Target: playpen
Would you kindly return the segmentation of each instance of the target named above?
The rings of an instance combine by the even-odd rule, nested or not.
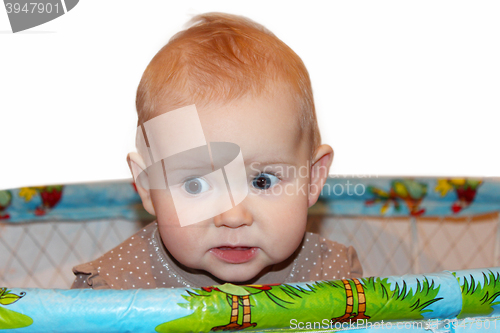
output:
[[[355,246],[364,269],[364,276],[387,277],[304,283],[263,287],[223,285],[209,288],[118,291],[110,290],[67,290],[73,279],[71,269],[74,265],[94,259],[118,244],[155,218],[145,212],[131,180],[81,184],[32,187],[0,191],[0,288],[0,318],[0,329],[23,332],[197,332],[227,328],[232,305],[243,311],[251,311],[251,324],[244,331],[302,331],[357,330],[379,332],[398,329],[427,332],[495,331],[500,310],[500,269],[496,269],[500,255],[500,183],[498,179],[339,177],[329,179],[317,204],[310,209],[308,228],[338,242]],[[241,299],[244,295],[250,298],[251,306],[245,310]],[[352,311],[351,322],[341,318],[350,306]],[[243,326],[241,313],[236,328]]]

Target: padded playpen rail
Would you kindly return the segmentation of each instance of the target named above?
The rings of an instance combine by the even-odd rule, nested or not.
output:
[[[500,330],[500,302],[496,301],[500,291],[500,267],[482,270],[447,272],[431,274],[314,282],[293,284],[236,286],[229,284],[195,289],[119,290],[70,290],[22,289],[2,290],[0,297],[0,327],[13,332],[197,332],[244,329],[251,331],[321,331],[347,329],[359,329],[366,332],[377,332],[395,329],[408,329],[417,332],[433,331],[438,332],[483,332]]]

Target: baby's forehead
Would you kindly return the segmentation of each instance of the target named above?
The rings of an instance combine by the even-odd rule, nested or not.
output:
[[[207,121],[216,122],[222,118],[230,118],[234,115],[241,116],[238,120],[245,122],[257,118],[263,121],[266,119],[273,120],[277,119],[286,120],[294,120],[299,122],[302,117],[303,112],[299,102],[291,92],[285,89],[280,89],[275,92],[269,92],[258,94],[254,94],[248,93],[237,99],[217,101],[219,100],[198,102],[196,104],[199,114],[204,117]]]
[[[302,127],[302,118],[294,99],[289,95],[291,94],[280,94],[262,95],[256,96],[248,95],[236,100],[221,102],[217,101],[194,104],[165,112],[144,123],[144,130],[147,137],[156,138],[163,150],[179,152],[190,148],[204,145],[208,142],[229,142],[247,146],[253,142],[260,144],[259,149],[263,151],[268,151],[269,145],[289,146],[303,139],[305,133]]]
[[[207,141],[221,141],[234,142],[238,139],[253,140],[265,135],[270,143],[282,142],[284,134],[291,135],[290,141],[311,137],[309,126],[305,126],[305,114],[302,110],[300,100],[292,90],[281,85],[271,86],[265,92],[257,94],[247,93],[236,99],[215,98],[185,97],[195,107]],[[175,105],[162,105],[155,114],[171,113],[187,105],[182,103],[175,103]],[[156,126],[157,130],[162,132],[167,131],[174,133],[179,132],[179,127],[175,125],[174,132],[170,127],[170,122],[164,126]],[[274,132],[283,134],[272,135]],[[184,129],[190,131],[189,126]]]

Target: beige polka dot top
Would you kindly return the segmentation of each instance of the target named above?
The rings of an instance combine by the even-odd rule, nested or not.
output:
[[[204,271],[191,269],[180,264],[169,254],[162,242],[158,231],[156,222],[153,222],[96,260],[73,267],[73,272],[77,276],[71,288],[113,289],[162,288],[199,287],[223,284],[224,282]],[[245,283],[252,284],[289,283],[362,277],[362,268],[354,249],[323,238],[316,234],[307,232],[302,243],[294,254],[284,262],[272,266],[268,272],[264,273]]]

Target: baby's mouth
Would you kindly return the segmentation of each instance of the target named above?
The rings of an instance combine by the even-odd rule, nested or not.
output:
[[[220,259],[226,262],[234,264],[239,264],[247,262],[254,258],[257,253],[258,248],[254,247],[238,246],[234,247],[228,246],[220,246],[222,247],[213,248],[209,251],[213,254]]]

